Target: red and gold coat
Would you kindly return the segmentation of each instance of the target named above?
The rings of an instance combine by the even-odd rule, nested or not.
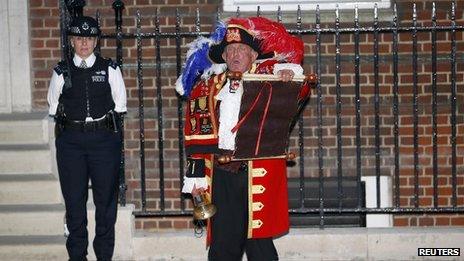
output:
[[[247,238],[266,238],[281,235],[287,232],[289,228],[286,159],[261,159],[248,161],[248,215],[249,219]],[[226,82],[226,74],[213,75],[209,80],[198,82],[193,89],[187,103],[185,129],[185,144],[186,152],[189,158],[204,161],[204,174],[207,180],[209,193],[214,193],[211,189],[212,180],[214,176],[214,154],[218,152],[218,120],[219,102],[215,98]],[[262,69],[252,72],[273,73],[267,67],[259,67]],[[207,236],[210,240],[210,232]]]

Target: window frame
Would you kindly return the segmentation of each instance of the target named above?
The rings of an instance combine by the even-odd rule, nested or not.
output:
[[[223,0],[223,8],[224,12],[236,12],[238,6],[241,12],[250,12],[257,11],[257,7],[260,6],[260,11],[277,11],[280,5],[281,11],[296,11],[300,5],[301,10],[316,10],[318,4],[320,10],[335,10],[337,7],[341,10],[354,10],[356,5],[360,9],[373,9],[376,2],[378,8],[389,8],[393,5],[391,0],[385,0],[369,1],[363,0],[359,1],[345,0],[340,1],[330,0],[279,0],[281,1],[273,0],[261,0],[258,5],[256,0]]]

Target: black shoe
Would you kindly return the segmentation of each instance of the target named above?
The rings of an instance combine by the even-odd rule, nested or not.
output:
[[[69,261],[88,261],[86,257],[81,257],[83,258],[70,258]]]

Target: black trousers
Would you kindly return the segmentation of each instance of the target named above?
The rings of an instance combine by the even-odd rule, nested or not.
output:
[[[114,249],[115,232],[114,227],[117,215],[118,175],[121,148],[120,135],[106,130],[99,130],[91,132],[84,132],[76,130],[66,130],[56,139],[57,157],[57,162],[61,188],[65,203],[67,225],[70,233],[66,245],[70,260],[85,260],[88,245],[87,214],[86,204],[88,197],[88,187],[89,179],[91,180],[93,197],[96,208],[95,216],[96,224],[96,233],[93,243],[93,247],[98,260],[111,260]]]
[[[237,173],[229,172],[215,167],[214,171],[212,189],[213,187],[212,203],[216,205],[217,211],[215,215],[211,218],[212,240],[208,255],[208,261],[238,261],[242,260],[243,253],[246,253],[248,261],[269,261],[278,260],[278,255],[275,247],[272,238],[254,239],[247,239],[248,219],[248,181],[247,170],[243,169]]]

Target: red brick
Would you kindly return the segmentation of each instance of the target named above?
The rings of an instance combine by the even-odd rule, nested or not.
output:
[[[462,216],[458,216],[460,217],[455,217],[451,218],[451,225],[454,226],[463,226],[464,224],[464,217]]]
[[[394,226],[408,226],[409,224],[408,219],[406,218],[400,218],[396,217],[395,219],[394,217]]]
[[[170,221],[161,220],[157,223],[159,223],[159,228],[164,229],[162,228],[166,229],[169,228],[173,228],[173,223]]]
[[[451,225],[450,219],[451,220],[449,217],[437,217],[435,220],[435,225],[440,226],[447,226]]]
[[[47,40],[46,43],[46,47],[49,48],[59,48],[60,46],[59,40],[55,39],[50,39],[52,40]]]
[[[187,221],[173,221],[173,228],[178,229],[185,229],[189,228],[189,223],[191,222]]]
[[[434,224],[434,219],[429,217],[422,217],[424,218],[419,218],[419,226],[433,226]]]
[[[51,54],[50,50],[45,50],[41,49],[43,50],[37,50],[32,53],[32,58],[46,58],[51,56]]]
[[[47,38],[51,36],[51,34],[50,30],[44,29],[34,29],[33,31],[32,29],[31,36],[33,38]]]
[[[37,39],[32,39],[31,42],[31,48],[35,49],[38,48],[36,49],[43,48],[45,46],[44,41],[45,40],[39,39],[41,40]]]
[[[158,222],[156,221],[143,221],[143,223],[141,224],[143,224],[142,228],[145,229],[153,229],[158,228]]]
[[[50,18],[52,19],[45,19],[44,21],[44,25],[45,27],[58,28],[60,25],[59,19],[55,18]]]
[[[57,0],[44,0],[44,3],[46,7],[53,7],[57,8],[59,6],[58,2],[60,1]]]
[[[44,8],[44,1],[34,2],[30,7],[32,51],[34,76],[33,103],[36,108],[46,108],[45,97],[51,69],[60,57],[58,19],[59,15],[57,7]],[[419,60],[418,92],[419,106],[419,150],[421,190],[420,206],[432,206],[431,178],[432,170],[432,148],[431,137],[432,132],[431,101],[431,65],[429,61]],[[400,143],[400,174],[410,179],[401,179],[401,188],[406,187],[400,200],[401,206],[411,206],[413,202],[413,149],[412,84],[412,63],[400,61],[400,141],[406,144]],[[173,177],[166,182],[167,195],[166,208],[179,208],[177,148],[177,100],[173,90],[176,68],[163,68],[162,74],[163,100],[165,123],[165,177]],[[450,175],[450,155],[449,101],[450,69],[449,62],[439,62],[437,66],[438,72],[438,142],[439,184],[446,187],[439,189],[439,205],[450,204],[450,179],[444,177]],[[391,55],[391,34],[380,34],[379,52],[388,63],[379,63],[381,103],[381,122],[382,172],[392,173],[393,133],[392,103],[393,87],[392,66],[388,60]],[[335,74],[334,65],[330,63],[322,67],[324,117],[323,122],[324,145],[328,152],[324,161],[327,174],[335,173],[336,140],[334,136],[335,130]],[[354,154],[355,131],[354,94],[354,66],[350,61],[341,63],[342,74],[341,78],[342,90],[344,135],[351,135],[343,137],[344,149],[344,170],[348,171],[355,161],[346,157]],[[140,1],[138,7],[135,0],[127,0],[126,6],[123,32],[134,32],[135,19],[126,15],[133,14],[137,8],[143,9],[143,32],[150,32],[154,28],[152,16],[156,7],[144,5],[169,5],[160,7],[160,23],[162,32],[174,32],[175,19],[172,15],[176,7],[182,4],[180,0]],[[126,173],[129,185],[128,200],[140,208],[139,137],[137,118],[126,120]],[[373,99],[373,61],[361,60],[362,141],[363,148],[367,153],[375,144],[373,129],[374,120]],[[158,162],[156,119],[146,115],[146,171],[148,182],[149,207],[156,209],[159,205],[157,186]],[[315,138],[305,138],[305,151],[307,163],[315,160],[313,166],[306,168],[308,175],[318,175],[317,162],[316,100],[314,94],[305,114],[305,134]],[[85,12],[92,15],[98,7],[101,11],[104,33],[113,32],[113,11],[104,0],[89,0]],[[156,74],[153,68],[145,67],[144,72],[145,111],[153,110],[156,96]],[[134,68],[124,67],[124,74],[129,96],[128,106],[137,114],[138,99],[137,72]],[[409,226],[428,224],[432,218],[435,225],[446,225],[446,217],[429,215],[419,218],[412,216],[395,217],[395,224]],[[175,40],[163,38],[162,45],[162,58],[164,63],[175,63]],[[134,40],[124,40],[124,64],[136,64],[136,44]],[[410,59],[411,39],[410,33],[401,33],[399,49],[403,59]],[[430,33],[418,33],[419,51],[426,56],[430,54]],[[153,40],[144,40],[144,62],[153,63],[156,52]],[[353,36],[344,33],[341,37],[342,55],[354,53]],[[447,56],[449,52],[449,35],[438,33],[437,51]],[[315,53],[315,36],[304,36],[308,61],[314,61]],[[334,36],[323,36],[322,53],[328,57],[333,57]],[[458,126],[457,144],[458,148],[458,169],[464,162],[463,129]],[[372,35],[361,36],[361,51],[370,59],[372,55]],[[104,40],[102,44],[104,56],[114,57],[114,40]],[[374,173],[375,161],[373,157],[365,157],[362,161],[364,173]],[[195,17],[182,17],[182,32],[194,30]],[[192,226],[188,220],[171,218],[162,221],[172,222],[171,228]],[[146,218],[136,223],[140,229],[146,221],[148,229],[158,229],[161,224]],[[401,3],[403,11],[401,21],[410,21],[410,4]],[[418,7],[426,21],[430,20],[430,10],[419,2]],[[202,5],[202,11],[216,12],[217,2]],[[202,31],[210,31],[210,19],[201,17]],[[196,3],[189,5],[184,4],[181,12],[195,13]],[[457,84],[464,82],[462,66],[458,63]],[[292,150],[298,143],[295,130],[290,143]],[[315,70],[315,66],[307,61],[304,67],[309,72]],[[458,109],[458,123],[464,121],[459,116],[464,109],[461,105]],[[464,49],[464,45],[458,42],[458,53]],[[53,6],[58,0],[51,0],[45,4]],[[463,40],[463,32],[457,32],[457,38]],[[193,39],[182,39],[182,45],[188,43]],[[459,204],[464,204],[462,197],[458,197]],[[43,52],[46,45],[48,54],[48,58]],[[186,47],[182,47],[182,55],[185,56]],[[298,174],[294,167],[289,172]],[[458,102],[464,96],[458,94]],[[464,195],[463,188],[457,188]],[[427,185],[429,190],[421,189]]]
[[[30,9],[30,16],[31,18],[40,17],[44,17],[51,16],[51,12],[50,9],[46,8],[40,8],[35,9]]]

